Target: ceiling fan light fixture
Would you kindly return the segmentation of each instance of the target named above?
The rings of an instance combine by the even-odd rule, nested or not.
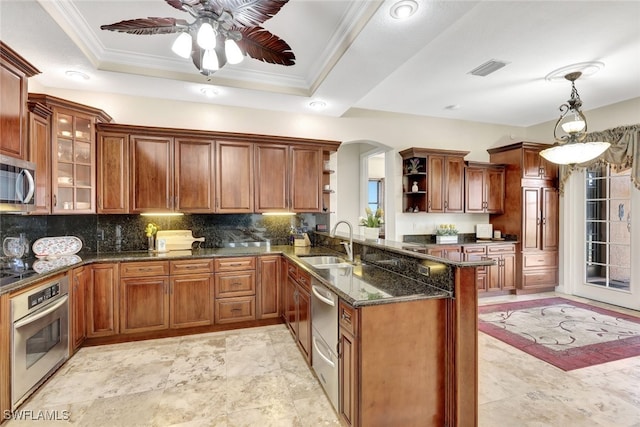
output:
[[[197,31],[197,44],[203,49],[208,50],[216,48],[216,33],[213,27],[209,22],[205,20],[200,25]]]
[[[391,7],[390,11],[390,15],[395,19],[406,19],[413,15],[417,11],[418,7],[418,3],[413,0],[403,0],[396,3]]]
[[[204,51],[202,59],[202,66],[203,70],[210,71],[215,71],[219,69],[219,63],[217,55],[214,49],[208,49]]]
[[[192,38],[190,34],[183,32],[176,38],[172,45],[172,51],[177,55],[183,58],[187,59],[191,56],[192,42]]]
[[[575,86],[575,81],[583,74],[580,72],[571,72],[564,77],[572,83],[572,88],[570,99],[559,107],[561,114],[554,128],[554,138],[556,142],[553,146],[540,152],[542,157],[553,163],[564,165],[583,163],[596,158],[605,152],[609,148],[610,143],[601,141],[587,142],[583,142],[587,135],[587,122],[586,118],[580,109],[582,102]]]
[[[231,39],[226,39],[225,44],[225,55],[228,63],[233,64],[237,64],[243,61],[244,55],[235,41]]]
[[[85,81],[90,79],[90,77],[86,74],[82,72],[74,70],[69,70],[65,72],[65,75],[69,78],[76,81]]]

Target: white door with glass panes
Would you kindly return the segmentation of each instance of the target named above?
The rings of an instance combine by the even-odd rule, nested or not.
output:
[[[630,178],[630,170],[620,171],[609,165],[590,166],[583,172],[573,173],[565,190],[565,210],[563,218],[566,225],[564,234],[566,249],[563,253],[565,257],[564,265],[569,274],[564,276],[570,281],[567,287],[574,295],[633,309],[640,309],[640,190],[635,188]]]

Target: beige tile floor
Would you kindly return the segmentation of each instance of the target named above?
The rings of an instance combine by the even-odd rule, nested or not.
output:
[[[105,346],[83,348],[19,409],[34,412],[27,414],[64,418],[69,414],[69,421],[9,421],[8,427],[69,425],[93,427],[142,426],[252,426],[266,427],[339,425],[336,415],[298,350],[285,325]],[[640,426],[640,356],[569,372],[564,372],[480,332],[479,340],[479,427],[559,426],[564,427],[607,427]],[[529,297],[507,297],[480,300],[480,304],[552,296],[546,294]]]

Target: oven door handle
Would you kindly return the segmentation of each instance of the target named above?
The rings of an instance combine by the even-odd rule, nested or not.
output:
[[[14,323],[14,328],[18,329],[24,326],[40,319],[44,317],[53,312],[68,302],[68,295],[65,295],[58,301],[52,304],[41,311],[35,313],[27,316],[19,321]]]

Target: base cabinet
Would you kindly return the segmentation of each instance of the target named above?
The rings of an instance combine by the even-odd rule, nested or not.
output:
[[[378,427],[417,425],[440,427],[448,423],[446,390],[450,390],[449,379],[446,373],[452,363],[447,358],[448,341],[444,325],[448,309],[446,299],[436,299],[405,302],[398,304],[384,304],[355,308],[341,301],[338,310],[339,334],[339,415],[344,425],[355,426]]]
[[[73,354],[83,343],[86,337],[86,290],[87,284],[90,278],[90,267],[84,266],[71,270],[70,315],[70,354]]]
[[[90,279],[86,289],[86,332],[87,338],[101,337],[114,335],[119,333],[119,309],[118,298],[119,264],[115,263],[92,264]]]
[[[257,301],[257,319],[276,318],[280,316],[281,286],[281,256],[276,256],[264,256],[258,257],[257,272],[258,276],[257,281],[258,282],[256,299]]]
[[[311,306],[310,289],[311,279],[306,273],[299,271],[296,265],[292,263],[288,263],[287,268],[287,275],[285,297],[285,320],[291,331],[299,347],[309,364],[311,363]]]
[[[230,323],[252,320],[256,320],[256,257],[231,257],[227,258],[218,258],[214,260],[215,268],[215,323],[219,324]]]
[[[214,299],[214,292],[213,259],[204,259],[202,260],[178,260],[170,262],[170,303],[169,328],[182,328],[209,325],[213,323]]]

